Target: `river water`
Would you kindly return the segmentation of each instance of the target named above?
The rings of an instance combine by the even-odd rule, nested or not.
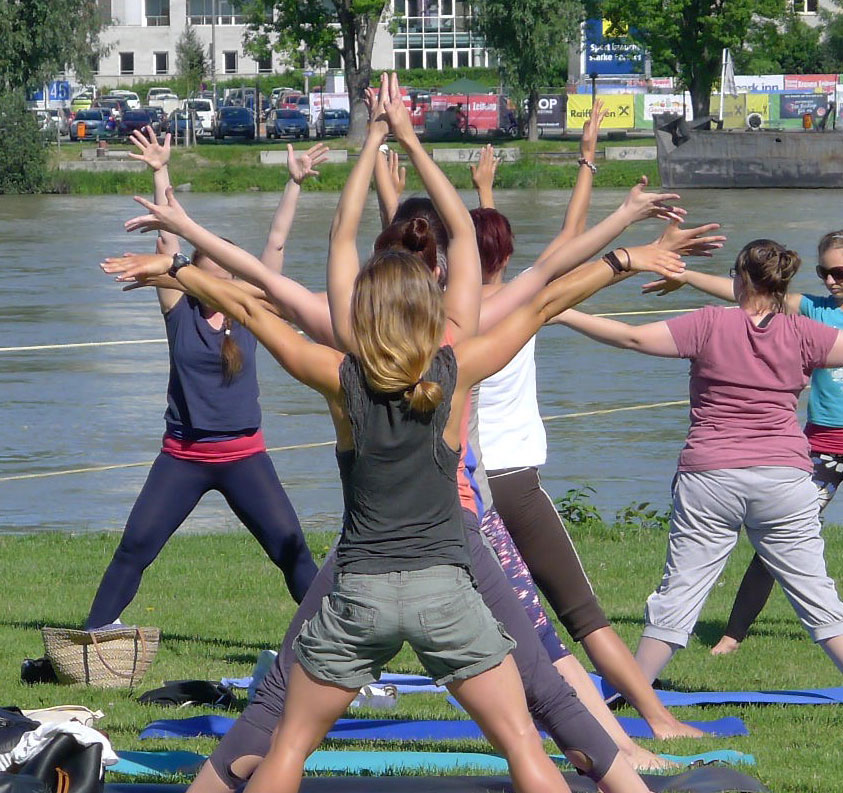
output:
[[[128,250],[149,250],[152,238],[126,235],[121,224],[140,209],[127,197],[0,197],[0,420],[0,532],[120,530],[160,445],[167,373],[163,324],[152,289],[124,293],[96,267],[101,258]],[[548,434],[548,461],[542,472],[545,487],[554,497],[587,482],[598,491],[592,498],[606,518],[633,501],[668,507],[670,478],[688,425],[686,405],[593,413],[687,399],[687,362],[651,358],[602,346],[560,327],[542,330],[537,344],[539,396]],[[840,191],[755,191],[687,191],[682,202],[695,222],[719,221],[730,238],[721,256],[701,262],[700,269],[725,275],[740,247],[752,237],[771,236],[799,252],[806,261],[794,284],[799,291],[823,292],[813,272],[817,239],[826,231],[843,225],[835,212]],[[259,365],[265,433],[269,447],[293,447],[330,442],[333,431],[321,398],[291,379],[261,349]],[[331,445],[272,451],[273,460],[305,527],[336,528],[341,514],[341,494]],[[259,253],[278,197],[267,193],[230,196],[184,195],[185,206],[201,223]],[[563,191],[500,192],[497,205],[510,218],[517,237],[512,273],[528,265],[558,228],[569,194]],[[323,289],[327,234],[337,195],[304,193],[289,244],[285,272],[313,289]],[[584,305],[591,312],[643,311],[700,306],[706,299],[689,288],[664,298],[640,295],[640,276],[596,295]],[[217,493],[208,494],[182,529],[189,531],[229,531],[240,525]],[[597,191],[592,203],[591,222],[600,219],[622,200],[623,191]],[[657,223],[644,223],[630,230],[623,238],[629,245],[645,242],[657,235]],[[373,200],[362,236],[367,246],[377,231]],[[150,340],[149,344],[71,347],[73,344]],[[632,323],[660,319],[663,315],[628,317]],[[4,349],[48,345],[39,351]]]

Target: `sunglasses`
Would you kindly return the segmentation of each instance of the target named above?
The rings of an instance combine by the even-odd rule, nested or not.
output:
[[[824,281],[830,276],[835,282],[839,283],[843,282],[843,267],[822,268],[819,264],[816,268],[816,273],[819,278]]]

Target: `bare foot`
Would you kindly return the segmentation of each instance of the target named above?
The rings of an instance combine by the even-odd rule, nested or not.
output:
[[[687,738],[698,738],[707,737],[706,733],[695,727],[683,723],[670,716],[670,720],[658,723],[649,723],[654,734],[654,738],[661,740],[680,737]]]
[[[710,654],[714,656],[721,655],[726,655],[734,652],[739,649],[741,642],[738,641],[730,636],[724,635],[714,647],[710,650]]]
[[[624,755],[632,767],[641,772],[652,771],[670,770],[679,768],[678,764],[672,761],[657,755],[633,743],[633,748],[623,752]]]

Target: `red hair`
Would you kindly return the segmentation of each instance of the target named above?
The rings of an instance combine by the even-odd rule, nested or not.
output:
[[[514,250],[513,246],[514,236],[508,219],[495,209],[483,208],[477,208],[470,211],[471,216],[475,226],[476,236],[484,281],[502,270]]]

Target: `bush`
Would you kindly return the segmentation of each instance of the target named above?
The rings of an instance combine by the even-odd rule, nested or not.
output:
[[[34,115],[28,111],[22,92],[0,92],[0,194],[36,193],[42,190],[46,181],[47,167],[47,152]]]

